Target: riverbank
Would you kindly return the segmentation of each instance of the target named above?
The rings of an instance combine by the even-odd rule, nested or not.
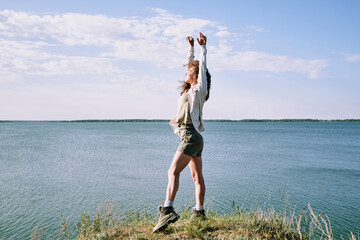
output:
[[[269,210],[265,211],[259,208],[248,210],[233,206],[233,211],[229,214],[222,214],[210,208],[206,210],[208,219],[206,221],[196,220],[190,220],[190,208],[185,208],[179,211],[180,219],[175,223],[170,225],[164,232],[158,233],[153,233],[152,230],[156,224],[157,218],[151,214],[148,208],[146,212],[132,211],[123,212],[121,207],[115,207],[112,201],[99,208],[95,216],[91,217],[87,213],[83,213],[76,227],[68,226],[68,218],[66,221],[62,216],[63,222],[61,232],[61,239],[76,239],[80,240],[91,239],[105,240],[126,239],[239,239],[243,240],[258,239],[325,239],[330,240],[334,239],[330,221],[326,215],[318,214],[313,211],[310,204],[308,212],[302,212],[298,215],[292,212],[277,212],[273,210]],[[32,235],[31,240],[39,239],[45,239],[46,235],[44,229],[39,230],[37,226]],[[344,236],[340,239],[348,239],[353,240],[360,239],[358,234],[349,233],[348,236]]]

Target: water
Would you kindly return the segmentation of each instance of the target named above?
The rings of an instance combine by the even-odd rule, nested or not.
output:
[[[93,123],[45,122],[14,122],[12,123],[0,123],[0,239],[28,239],[37,224],[45,227],[45,232],[48,239],[57,238],[61,225],[61,213],[66,218],[70,217],[70,223],[75,224],[79,219],[82,212],[95,213],[98,206],[109,200],[115,200],[123,205],[125,209],[141,209],[147,205],[156,212],[156,207],[160,202],[164,201],[167,181],[167,170],[180,139],[171,133],[171,129],[166,122]],[[360,122],[262,122],[254,123],[238,122],[207,122],[204,135],[203,170],[207,188],[206,197],[221,211],[230,213],[233,200],[236,205],[247,208],[255,205],[283,210],[285,198],[289,208],[306,209],[309,201],[315,211],[326,213],[330,217],[335,235],[347,235],[349,231],[356,233],[360,231],[359,219],[360,215]],[[194,188],[189,169],[185,169],[181,176],[180,187],[175,203],[178,208],[194,203]]]

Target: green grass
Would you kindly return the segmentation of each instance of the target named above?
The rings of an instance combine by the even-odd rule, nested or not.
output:
[[[233,205],[233,211],[229,214],[220,213],[212,208],[207,207],[207,215],[208,219],[204,221],[199,220],[191,221],[189,212],[190,208],[184,208],[179,212],[180,218],[176,223],[170,225],[164,232],[158,233],[153,233],[152,230],[158,219],[150,213],[150,209],[147,207],[145,212],[133,211],[123,211],[121,207],[115,207],[113,202],[109,202],[98,208],[97,213],[92,217],[85,213],[81,214],[81,219],[76,227],[77,235],[74,239],[82,240],[89,239],[105,240],[120,239],[236,239],[240,240],[261,239],[293,239],[297,240],[314,239],[324,239],[333,240],[333,235],[330,222],[326,215],[316,214],[309,204],[309,211],[300,213],[297,217],[293,212],[277,212],[273,210],[264,211],[259,208],[245,210]],[[68,221],[62,217],[62,235],[60,239],[71,239],[69,231]],[[37,227],[30,240],[45,239],[43,230],[39,232]],[[355,240],[360,238],[350,233],[345,239]]]

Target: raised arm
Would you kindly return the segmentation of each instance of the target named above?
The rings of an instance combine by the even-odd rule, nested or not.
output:
[[[198,79],[197,83],[199,87],[199,89],[202,93],[205,98],[207,94],[207,85],[206,70],[207,66],[206,57],[207,51],[206,47],[207,37],[200,32],[199,34],[200,40],[197,37],[197,40],[200,46],[201,50],[201,52],[199,62],[199,70]]]
[[[194,60],[194,38],[193,40],[192,36],[189,36],[185,39],[188,41],[189,45],[188,56],[187,63],[189,63],[189,62]]]

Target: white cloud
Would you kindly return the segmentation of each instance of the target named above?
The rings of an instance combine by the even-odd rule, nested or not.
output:
[[[0,52],[1,58],[0,62],[1,72],[21,72],[25,74],[51,75],[60,74],[104,74],[114,75],[126,72],[115,62],[120,59],[126,59],[149,62],[158,66],[175,67],[181,66],[184,62],[186,42],[184,40],[187,35],[202,31],[208,35],[209,41],[209,64],[215,70],[266,71],[277,73],[282,72],[294,72],[306,74],[311,78],[319,77],[321,72],[327,65],[327,60],[307,60],[252,51],[242,52],[235,49],[236,45],[230,44],[233,40],[234,33],[229,32],[226,27],[210,20],[195,18],[186,18],[180,15],[173,14],[163,9],[152,9],[154,15],[150,17],[111,18],[103,15],[94,15],[74,13],[67,13],[59,15],[39,15],[7,10],[0,11],[0,35],[7,39],[1,39]],[[74,56],[68,52],[64,52],[60,55],[50,53],[48,48],[59,48],[64,46],[93,46],[99,48],[96,56],[82,55]],[[265,31],[259,26],[247,26],[248,32],[256,32]],[[253,44],[248,41],[247,45]]]
[[[244,49],[248,49],[253,45],[257,43],[253,40],[243,40],[245,41],[241,41],[244,43],[243,47]]]
[[[225,30],[220,30],[222,31],[218,31],[215,35],[216,36],[222,38],[230,36],[232,34],[230,32]]]
[[[114,74],[122,74],[132,72],[123,70],[116,66],[113,59],[97,57],[77,56],[71,56],[50,54],[40,49],[43,46],[48,46],[51,45],[43,42],[17,41],[19,42],[0,39],[0,52],[1,56],[0,61],[0,73],[20,73],[30,75],[62,75],[85,74],[95,74],[99,75]]]
[[[359,62],[360,60],[360,54],[354,55],[348,55],[348,53],[345,57],[345,61],[350,62]]]
[[[307,60],[301,59],[291,58],[287,56],[273,55],[266,53],[262,52],[248,51],[238,52],[232,55],[225,55],[221,58],[214,58],[209,61],[214,63],[214,67],[223,70],[229,70],[252,71],[265,71],[277,73],[284,72],[296,72],[306,74],[308,74],[309,78],[319,78],[322,73],[321,69],[327,66],[327,60]]]
[[[243,43],[251,45],[249,44],[253,44],[257,43],[253,40],[244,40]]]
[[[249,32],[264,32],[264,29],[258,26],[251,25],[253,26],[246,26],[246,28],[247,28]]]

